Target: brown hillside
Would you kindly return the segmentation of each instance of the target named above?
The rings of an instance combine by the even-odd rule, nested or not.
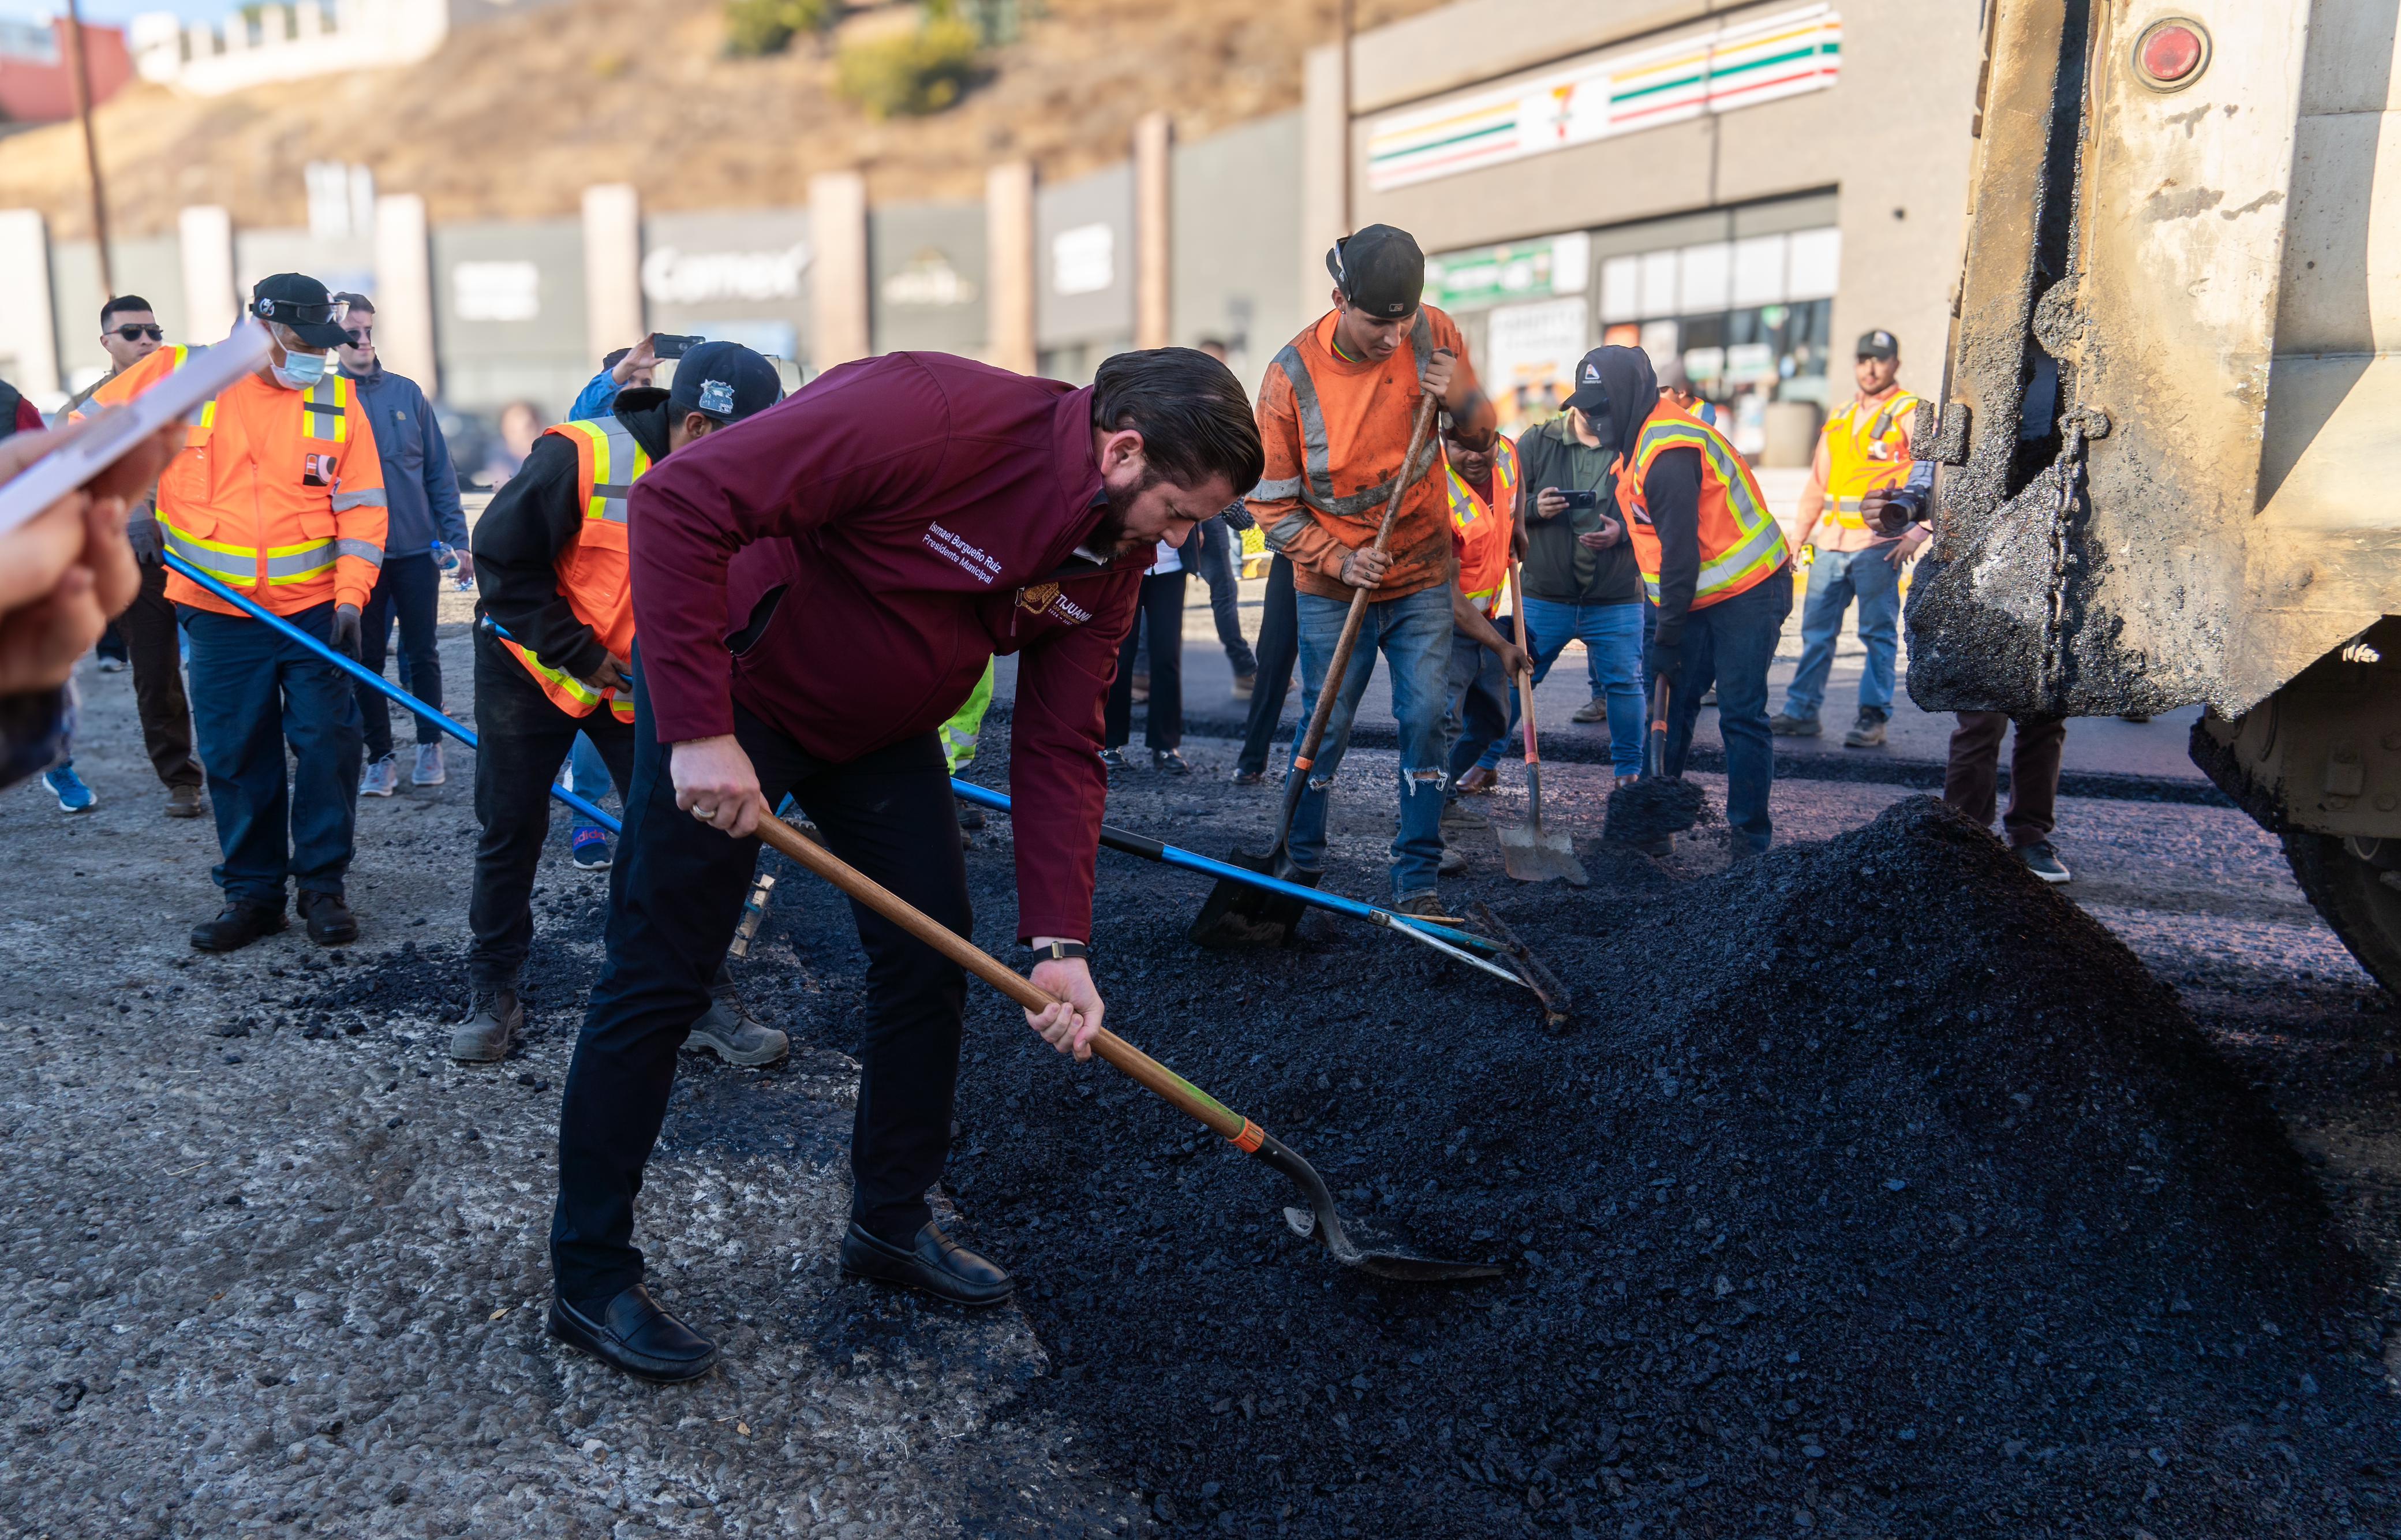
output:
[[[304,163],[338,158],[372,166],[382,190],[422,193],[434,221],[571,213],[588,183],[630,180],[652,209],[800,203],[811,172],[859,167],[875,199],[979,197],[991,162],[1028,157],[1047,178],[1070,177],[1123,157],[1140,114],[1165,107],[1189,138],[1298,103],[1303,50],[1334,35],[1334,0],[1050,0],[1020,41],[989,53],[987,76],[958,106],[931,117],[874,122],[833,94],[831,50],[810,41],[777,58],[726,58],[720,7],[689,0],[585,0],[465,31],[419,65],[202,100],[137,85],[104,106],[97,121],[116,230],[126,236],[169,230],[183,204],[226,203],[240,226],[305,223]],[[72,126],[56,126],[0,141],[0,206],[43,209],[59,237],[88,237],[80,144]],[[1362,27],[1430,8],[1440,0],[1362,0]],[[851,25],[897,21],[889,7]]]

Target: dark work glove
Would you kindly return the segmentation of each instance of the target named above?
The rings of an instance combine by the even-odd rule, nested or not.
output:
[[[344,603],[336,605],[329,642],[336,651],[354,660],[359,656],[363,635],[360,609],[354,605]]]
[[[1681,643],[1680,636],[1677,639],[1654,639],[1651,651],[1651,671],[1654,679],[1665,679],[1671,692],[1681,688],[1682,666]]]

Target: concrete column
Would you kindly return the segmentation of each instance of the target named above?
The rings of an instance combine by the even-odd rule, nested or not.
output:
[[[1133,142],[1135,189],[1135,347],[1142,349],[1164,348],[1172,343],[1173,322],[1172,202],[1173,193],[1172,121],[1165,111],[1147,113],[1135,124]]]
[[[426,207],[422,198],[410,193],[379,196],[375,204],[375,254],[377,301],[377,342],[379,358],[391,370],[416,381],[431,400],[440,394],[435,326],[435,303]]]
[[[587,301],[587,351],[597,356],[638,341],[647,331],[639,276],[641,254],[639,195],[631,184],[588,186],[582,199]]]
[[[0,358],[7,359],[8,381],[29,396],[43,397],[62,389],[50,276],[49,254],[46,220],[38,211],[27,209],[0,210],[0,289],[17,297],[0,310]]]
[[[226,338],[243,312],[245,296],[237,294],[233,238],[229,211],[218,205],[187,206],[179,213],[179,232],[189,341],[205,345]]]
[[[872,351],[870,331],[870,276],[866,196],[863,177],[856,172],[818,173],[810,178],[811,231],[813,243],[813,323],[808,364],[815,373],[870,355]]]
[[[1020,161],[994,167],[988,172],[986,199],[987,287],[987,361],[996,366],[1029,375],[1036,370],[1038,360],[1036,316],[1035,172],[1031,162]]]
[[[1344,158],[1351,154],[1350,131],[1341,101],[1341,59],[1338,45],[1311,48],[1305,60],[1298,264],[1300,313],[1289,319],[1290,328],[1296,331],[1324,314],[1333,284],[1324,258],[1337,238],[1347,233],[1342,201]]]
[[[326,31],[323,13],[317,0],[300,0],[294,12],[294,21],[297,37],[302,40],[313,40]]]

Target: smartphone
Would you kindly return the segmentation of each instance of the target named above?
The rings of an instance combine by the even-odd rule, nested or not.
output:
[[[1585,489],[1564,489],[1562,493],[1568,511],[1594,510],[1599,506],[1598,490]]]
[[[85,485],[161,429],[185,419],[222,391],[263,367],[271,356],[272,341],[264,325],[245,319],[224,342],[193,352],[185,364],[132,402],[94,413],[90,428],[35,461],[0,488],[0,534],[6,534],[69,493]]]
[[[693,349],[706,340],[703,337],[665,334],[656,334],[652,339],[655,357],[661,361],[670,361],[681,359]]]

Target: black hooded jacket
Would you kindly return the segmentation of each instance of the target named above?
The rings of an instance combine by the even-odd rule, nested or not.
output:
[[[1696,586],[1701,563],[1698,540],[1698,502],[1702,480],[1702,461],[1697,448],[1670,448],[1657,455],[1640,487],[1647,512],[1661,546],[1656,641],[1670,646],[1678,643]],[[1660,392],[1650,357],[1639,348],[1612,346],[1598,350],[1597,363],[1608,398],[1608,438],[1631,467],[1643,424],[1657,407]]]

